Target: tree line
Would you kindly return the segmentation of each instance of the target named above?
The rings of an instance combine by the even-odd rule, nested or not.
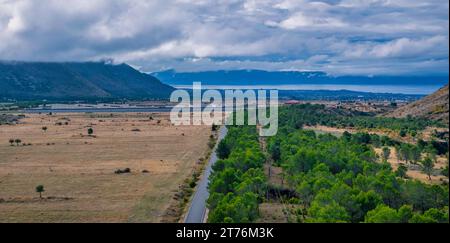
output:
[[[208,221],[212,223],[243,223],[255,221],[259,214],[259,205],[266,191],[267,184],[263,169],[263,165],[265,161],[265,157],[260,148],[258,134],[255,126],[229,126],[226,138],[221,141],[218,146],[217,153],[219,159],[213,167],[213,171],[210,177],[210,182],[208,188],[210,195],[208,202],[209,214]]]

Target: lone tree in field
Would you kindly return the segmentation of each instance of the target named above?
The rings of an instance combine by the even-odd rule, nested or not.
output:
[[[15,143],[16,143],[18,147],[21,142],[22,142],[21,139],[15,139]]]
[[[387,147],[383,147],[382,152],[383,152],[382,156],[384,161],[387,161],[389,159],[391,152],[391,150]]]
[[[422,171],[428,175],[428,179],[431,180],[431,175],[433,171],[434,165],[435,163],[433,159],[428,156],[421,162],[422,164]]]
[[[45,133],[48,129],[45,125],[43,128],[42,126],[42,129]]]
[[[45,190],[44,191],[44,186],[42,185],[38,185],[36,188],[36,192],[40,194],[39,195],[40,199],[42,199],[42,194]]]
[[[88,135],[92,135],[94,132],[95,131],[91,128],[89,128],[88,131]]]
[[[14,139],[9,139],[9,143],[10,143],[12,147],[15,141]]]

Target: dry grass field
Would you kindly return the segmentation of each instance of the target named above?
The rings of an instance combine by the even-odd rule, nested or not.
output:
[[[52,115],[29,114],[16,125],[0,125],[0,222],[160,222],[176,191],[185,178],[189,176],[197,162],[208,150],[208,140],[212,130],[208,127],[196,126],[183,126],[177,127],[170,125],[168,114],[132,113],[96,114],[81,113]],[[43,199],[39,199],[39,195],[34,189],[39,185],[44,185]],[[114,174],[117,169],[131,168],[131,174]],[[21,145],[11,146],[8,139],[21,139]],[[93,136],[88,135],[88,128],[93,128]],[[42,127],[48,127],[45,132]]]

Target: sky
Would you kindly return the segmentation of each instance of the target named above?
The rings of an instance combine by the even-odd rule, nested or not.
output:
[[[324,0],[320,1],[298,0],[85,0],[0,0],[0,60],[29,61],[94,61],[111,58],[117,63],[125,62],[142,71],[149,72],[172,69],[182,72],[241,69],[323,71],[336,75],[448,75],[449,65],[449,0]]]

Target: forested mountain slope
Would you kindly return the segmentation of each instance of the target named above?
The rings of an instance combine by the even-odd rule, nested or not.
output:
[[[101,62],[71,63],[36,63],[14,62],[0,62],[0,98],[23,100],[43,99],[54,100],[91,99],[116,98],[127,98],[131,99],[150,98],[168,98],[173,88],[167,85],[163,84],[153,76],[139,72],[126,64],[114,65]]]

